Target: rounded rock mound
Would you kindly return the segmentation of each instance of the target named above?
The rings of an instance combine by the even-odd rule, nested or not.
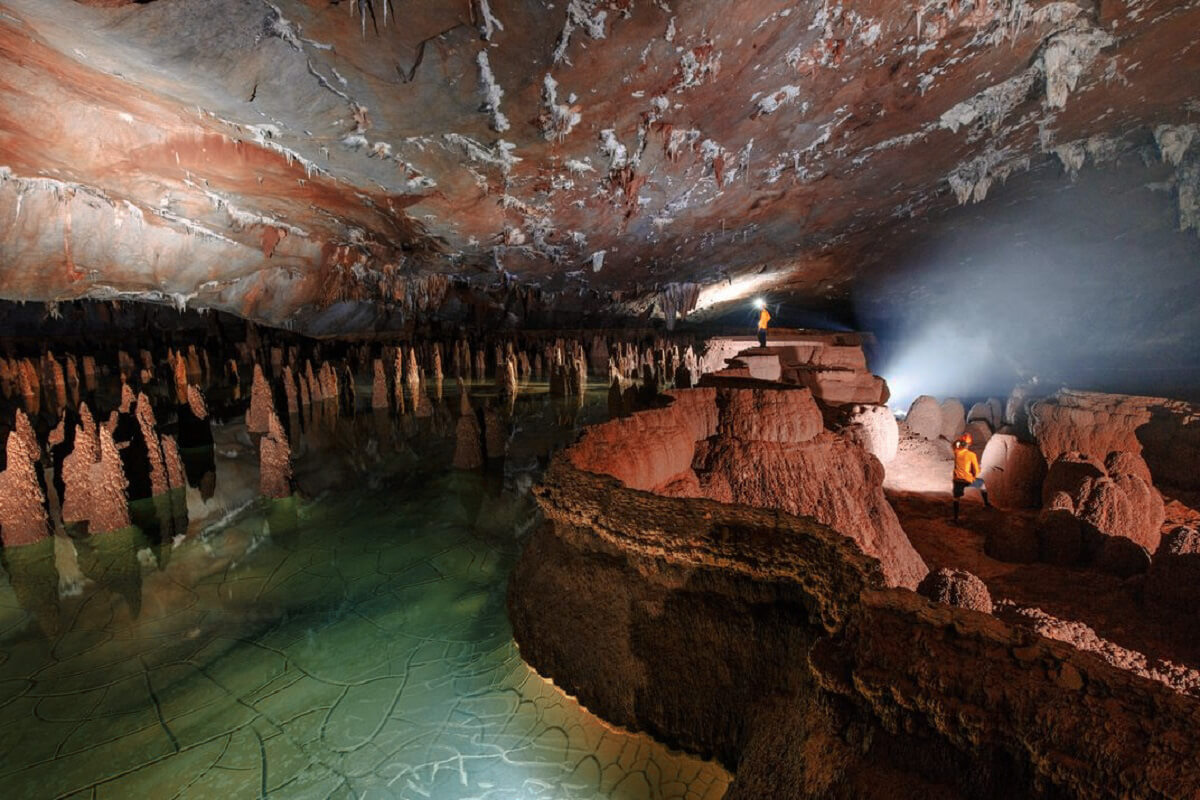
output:
[[[980,578],[966,570],[941,568],[927,574],[918,586],[917,592],[923,596],[936,602],[960,608],[964,608],[991,614],[993,610],[993,605],[989,590]]]

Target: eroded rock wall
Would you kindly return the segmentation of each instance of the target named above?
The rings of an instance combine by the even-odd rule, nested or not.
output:
[[[549,521],[533,535],[510,581],[509,611],[522,657],[600,716],[628,728],[647,731],[673,745],[716,758],[737,772],[730,798],[973,797],[1185,798],[1200,792],[1200,775],[1186,767],[1200,756],[1200,703],[1073,648],[976,611],[936,604],[904,589],[883,589],[879,565],[825,527],[787,514],[708,501],[661,497],[624,487],[611,477],[582,471],[560,454],[536,493]]]

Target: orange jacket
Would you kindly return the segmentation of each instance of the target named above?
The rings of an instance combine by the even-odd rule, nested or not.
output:
[[[761,309],[758,324],[758,329],[766,329],[771,316],[766,308]]]
[[[971,483],[979,476],[980,468],[977,456],[967,447],[955,448],[954,455],[955,466],[953,476],[953,480]]]

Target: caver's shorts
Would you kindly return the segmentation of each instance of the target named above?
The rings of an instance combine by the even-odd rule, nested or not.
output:
[[[977,488],[981,490],[985,489],[984,479],[978,477],[975,481],[969,482],[958,480],[953,480],[953,498],[959,498],[963,496],[966,488]]]

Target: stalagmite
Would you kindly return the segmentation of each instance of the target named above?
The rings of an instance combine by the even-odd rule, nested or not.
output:
[[[6,448],[6,469],[0,473],[0,539],[6,548],[32,544],[45,539],[50,535],[48,516],[45,509],[45,499],[38,479],[35,465],[39,455],[38,450],[29,448],[27,438],[15,429],[8,437]],[[16,418],[21,419],[25,415],[18,409]]]
[[[145,394],[139,394],[136,402],[135,414],[147,449],[150,466],[150,478],[152,495],[160,495],[168,491],[169,485],[161,443],[158,436],[156,420],[151,404]]]
[[[95,375],[96,371],[95,364],[95,358],[89,355],[82,358],[82,364],[83,380],[85,391],[90,392],[94,391],[96,384]]]
[[[298,416],[300,412],[300,407],[295,378],[290,366],[284,366],[282,369],[282,379],[287,409],[289,416]]]
[[[28,359],[22,359],[18,365],[18,385],[25,409],[28,413],[37,414],[40,409],[40,386],[36,376],[36,371]]]
[[[87,511],[90,533],[95,534],[108,532],[128,527],[130,522],[126,491],[128,483],[123,471],[121,459],[111,433],[106,429],[101,429],[99,434],[100,452],[99,462],[92,465],[88,493],[89,506]]]
[[[268,417],[268,430],[260,441],[260,491],[264,496],[275,499],[287,497],[291,494],[290,482],[292,473],[290,446],[286,435],[277,417],[272,410]]]
[[[404,414],[406,411],[404,394],[403,365],[403,360],[402,349],[398,347],[395,354],[393,366],[393,395],[395,410],[397,414]]]
[[[61,364],[55,359],[51,359],[50,363],[51,383],[54,394],[55,406],[55,410],[61,409],[67,406],[67,388],[66,379]]]
[[[456,469],[469,470],[476,469],[482,466],[484,462],[479,424],[464,383],[461,378],[457,380],[460,397],[460,413],[456,426],[456,442],[453,465]]]
[[[173,362],[173,378],[176,401],[182,403],[186,402],[189,379],[187,365],[183,359],[176,357]],[[191,380],[199,381],[198,377]]]
[[[89,432],[85,423],[81,422],[76,428],[73,451],[62,461],[62,480],[65,488],[61,502],[61,514],[63,522],[67,524],[87,521],[92,506],[91,495],[92,467],[97,463],[99,456],[99,442],[94,432]]]
[[[266,433],[268,424],[268,415],[274,410],[273,396],[269,385],[266,380],[260,365],[256,363],[254,367],[250,406],[245,418],[247,430],[252,433]]]
[[[382,359],[374,359],[373,366],[372,407],[374,409],[388,409],[390,405],[388,394],[387,380]]]
[[[474,377],[476,381],[482,381],[486,379],[486,361],[483,349],[480,349],[475,352],[474,363]]]
[[[169,489],[178,489],[186,487],[185,472],[177,441],[174,436],[164,435],[161,438],[161,444],[164,464],[166,469],[167,481]]]

